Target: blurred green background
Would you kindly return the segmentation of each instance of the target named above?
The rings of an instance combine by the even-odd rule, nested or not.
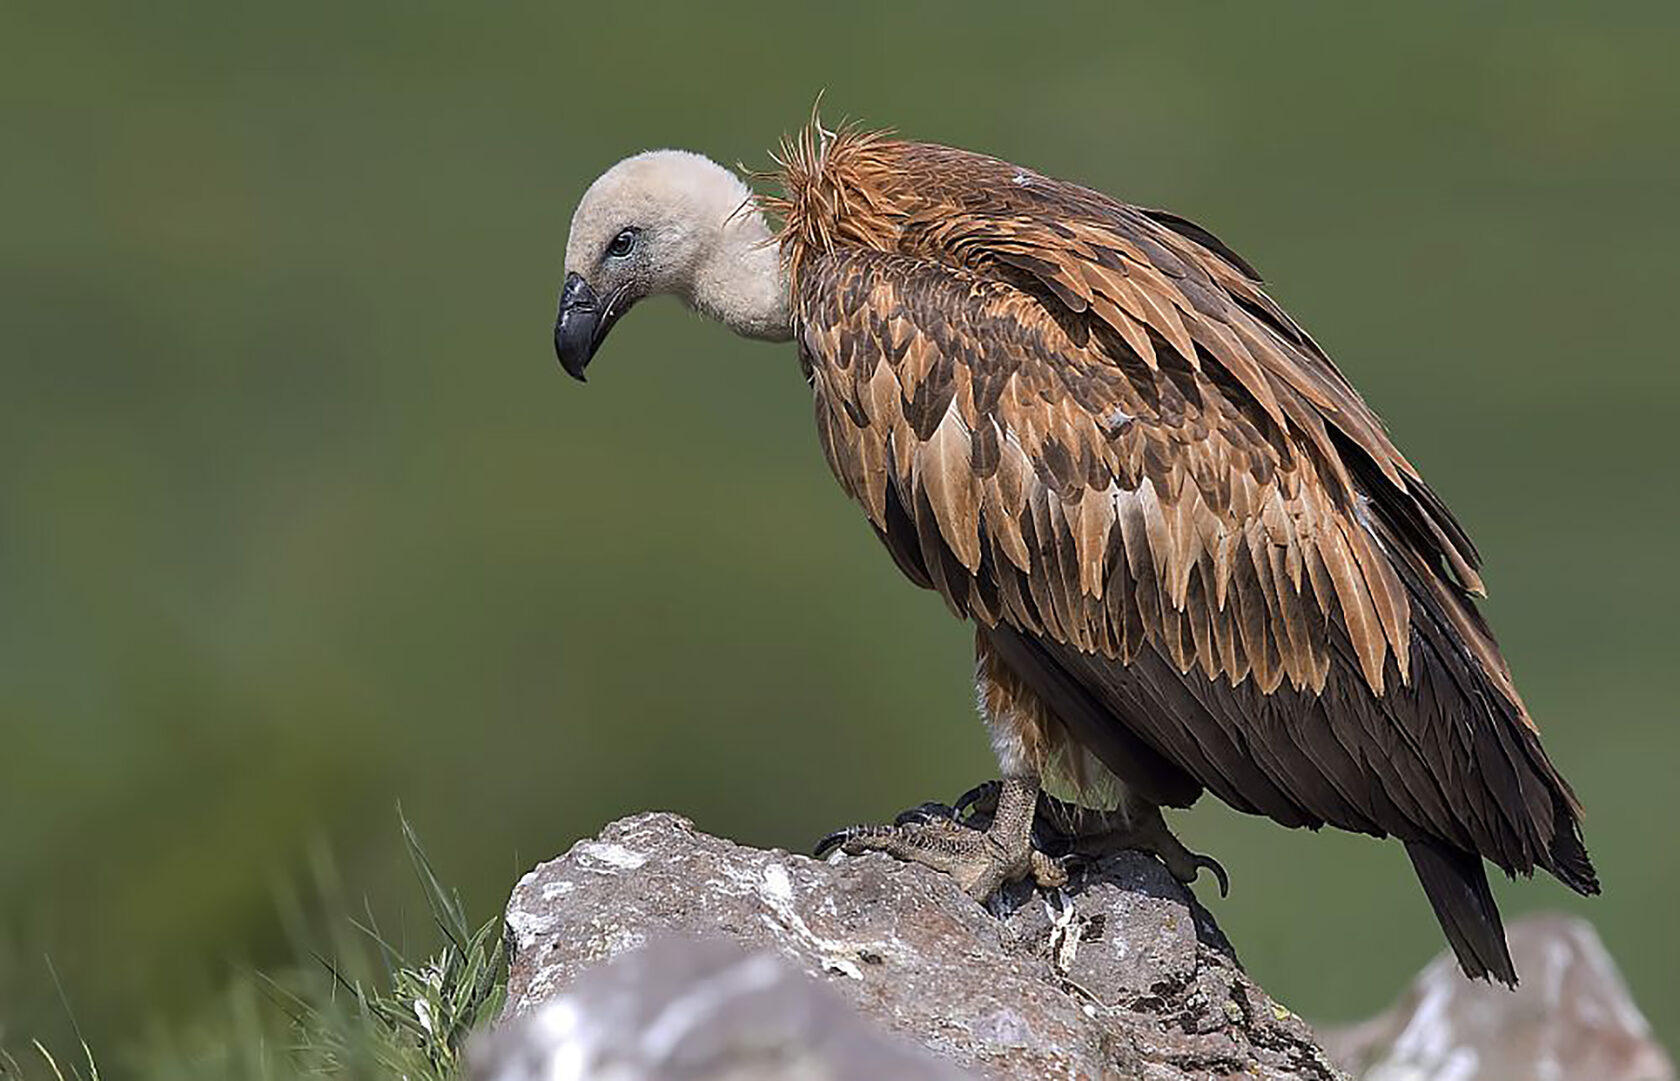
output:
[[[627,152],[674,144],[756,167],[825,88],[824,111],[995,154],[1201,220],[1249,257],[1358,384],[1485,550],[1493,619],[1552,752],[1580,791],[1606,895],[1582,902],[1549,880],[1501,887],[1506,915],[1561,906],[1593,919],[1664,1039],[1680,1044],[1680,848],[1672,838],[1680,731],[1671,694],[1676,601],[1674,252],[1680,249],[1680,7],[1673,5],[1120,4],[1037,12],[1018,5],[675,6],[413,3],[5,5],[0,23],[0,1037],[64,1034],[47,956],[94,1047],[113,1050],[185,1022],[236,971],[291,963],[277,900],[326,847],[377,906],[407,891],[397,801],[480,919],[496,912],[519,873],[620,814],[669,807],[744,842],[802,849],[827,828],[961,790],[993,769],[972,705],[970,633],[903,581],[824,469],[792,348],[745,343],[660,301],[624,321],[580,388],[558,372],[548,341],[569,212],[589,179]],[[1442,943],[1401,850],[1361,838],[1288,832],[1208,802],[1179,821],[1189,842],[1226,862],[1236,890],[1213,906],[1260,982],[1308,1017],[1349,1020],[1379,1009]]]

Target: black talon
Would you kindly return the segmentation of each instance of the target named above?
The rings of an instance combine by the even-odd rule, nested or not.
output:
[[[989,815],[994,812],[1002,785],[1001,781],[993,779],[982,783],[973,787],[958,797],[952,806],[954,814],[959,820],[966,819],[972,811]]]
[[[872,832],[872,828],[867,826],[849,826],[834,831],[826,835],[817,842],[813,849],[813,858],[824,859],[834,851],[856,837]]]
[[[1221,899],[1228,897],[1230,884],[1228,874],[1217,860],[1208,856],[1192,853],[1197,869],[1206,868],[1212,872],[1218,881]]]
[[[958,813],[953,807],[936,801],[929,801],[901,812],[894,818],[894,825],[901,826],[916,824],[924,824],[934,820],[958,821]]]

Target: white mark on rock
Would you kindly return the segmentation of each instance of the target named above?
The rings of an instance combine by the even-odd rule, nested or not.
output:
[[[644,853],[637,852],[615,842],[587,841],[578,845],[576,853],[580,860],[600,864],[618,871],[638,869],[646,863],[648,858]]]
[[[786,868],[779,864],[771,863],[763,869],[763,885],[766,898],[774,904],[791,905],[794,898],[793,884]]]
[[[1050,941],[1053,970],[1064,976],[1070,972],[1076,958],[1083,931],[1076,908],[1065,892],[1058,887],[1055,893],[1042,899],[1046,914],[1051,923]]]
[[[794,888],[790,875],[783,865],[772,863],[764,867],[758,890],[759,897],[771,911],[760,915],[768,927],[783,928],[802,941],[817,957],[818,964],[824,972],[835,972],[860,981],[863,977],[862,969],[857,962],[865,956],[877,959],[900,955],[904,952],[896,942],[854,943],[822,936],[813,931],[796,909]]]
[[[766,874],[749,864],[743,865],[728,861],[723,861],[716,867],[722,874],[722,878],[714,877],[708,880],[708,884],[731,896],[757,895],[763,892]]]
[[[527,949],[536,943],[539,938],[551,929],[551,921],[544,913],[534,913],[522,907],[510,906],[505,916],[506,927],[512,934],[518,950]]]
[[[822,963],[824,972],[834,972],[860,981],[864,978],[862,971],[858,964],[848,958],[840,956],[831,956],[823,959]]]

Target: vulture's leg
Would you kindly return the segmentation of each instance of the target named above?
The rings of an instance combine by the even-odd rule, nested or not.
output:
[[[977,682],[981,710],[987,720],[1003,777],[997,788],[995,811],[984,831],[961,823],[941,805],[927,805],[905,814],[893,826],[859,826],[835,832],[819,842],[815,853],[820,857],[836,848],[854,854],[877,850],[950,873],[970,896],[983,901],[1005,883],[1031,875],[1038,885],[1049,888],[1066,884],[1067,874],[1057,862],[1034,845],[1033,830],[1040,796],[1040,778],[1046,755],[1046,715],[1037,702],[991,652],[983,635],[978,641]]]

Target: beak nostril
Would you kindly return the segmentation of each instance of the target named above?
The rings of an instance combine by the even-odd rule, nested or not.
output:
[[[571,272],[566,276],[559,300],[560,309],[562,313],[569,309],[578,308],[594,311],[597,301],[596,294],[583,277],[575,272]]]

